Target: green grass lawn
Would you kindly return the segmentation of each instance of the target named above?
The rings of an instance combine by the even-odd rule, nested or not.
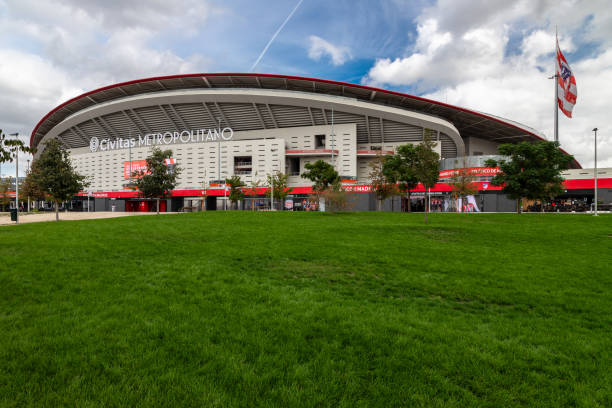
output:
[[[612,216],[549,214],[433,214],[425,227],[422,214],[358,213],[353,214],[212,212],[0,227],[0,406],[150,407],[155,406],[261,406],[296,407],[303,406],[544,407],[612,407]]]

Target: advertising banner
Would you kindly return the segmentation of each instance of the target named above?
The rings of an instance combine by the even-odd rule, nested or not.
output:
[[[140,178],[133,175],[134,173],[148,170],[147,169],[146,160],[138,160],[134,161],[124,161],[124,179]],[[131,169],[132,174],[129,173]],[[130,165],[131,162],[131,167]]]
[[[480,210],[473,195],[468,195],[465,199],[459,198],[456,200],[456,204],[457,212],[480,212]]]
[[[467,198],[464,209],[464,212],[480,212],[480,209],[479,209],[474,196],[473,195],[469,195],[465,198]]]

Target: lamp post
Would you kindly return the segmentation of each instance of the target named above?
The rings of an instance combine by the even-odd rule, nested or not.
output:
[[[218,122],[218,132],[219,132],[217,136],[218,140],[218,180],[220,186],[222,184],[221,173],[221,142],[220,144],[221,136],[221,118],[219,117],[217,118]],[[225,184],[223,181],[224,197],[225,199]],[[226,208],[226,204],[224,199],[224,211]]]
[[[19,224],[19,201],[18,170],[18,157],[19,149],[17,146],[15,151],[16,165],[16,183],[15,181],[16,187],[16,224]],[[18,138],[18,133],[14,133],[9,135]]]
[[[273,152],[274,151],[272,144],[270,144],[271,175],[270,178],[271,183],[270,198],[270,206],[271,204],[270,210],[272,211],[276,210],[274,208],[274,173]]]
[[[598,128],[594,128],[593,130],[594,134],[594,200],[595,204],[594,211],[594,216],[598,216],[597,208],[597,202],[598,198],[597,193],[597,132]]]
[[[30,198],[28,193],[27,202],[27,208],[28,214],[30,211]],[[28,158],[27,163],[27,169],[26,176],[28,175],[30,166],[30,161]]]
[[[274,211],[274,171],[272,168],[271,179],[271,211]]]

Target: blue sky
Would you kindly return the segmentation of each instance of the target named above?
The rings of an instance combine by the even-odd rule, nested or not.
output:
[[[578,100],[572,119],[560,117],[560,141],[586,167],[592,167],[592,127],[600,128],[600,166],[612,167],[608,102],[612,95],[612,26],[612,14],[605,0],[528,1],[462,0],[411,1],[403,0],[305,0],[272,44],[254,71],[316,77],[371,85],[427,97],[505,117],[538,129],[550,138],[552,134],[553,86],[547,77],[553,73],[554,27],[558,25],[561,46],[577,78]],[[298,0],[174,0],[133,0],[0,0],[0,128],[9,133],[17,131],[27,136],[41,117],[58,104],[85,91],[117,82],[150,76],[194,72],[247,72]],[[3,165],[3,173],[10,172],[10,165]]]

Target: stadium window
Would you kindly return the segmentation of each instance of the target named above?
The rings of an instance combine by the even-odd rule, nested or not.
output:
[[[315,135],[315,149],[324,149],[325,147],[325,140],[326,136],[324,135]]]
[[[300,159],[296,157],[290,157],[288,161],[289,166],[289,175],[292,176],[299,176],[300,174]]]
[[[252,156],[234,156],[234,174],[239,175],[250,175],[252,172]]]

